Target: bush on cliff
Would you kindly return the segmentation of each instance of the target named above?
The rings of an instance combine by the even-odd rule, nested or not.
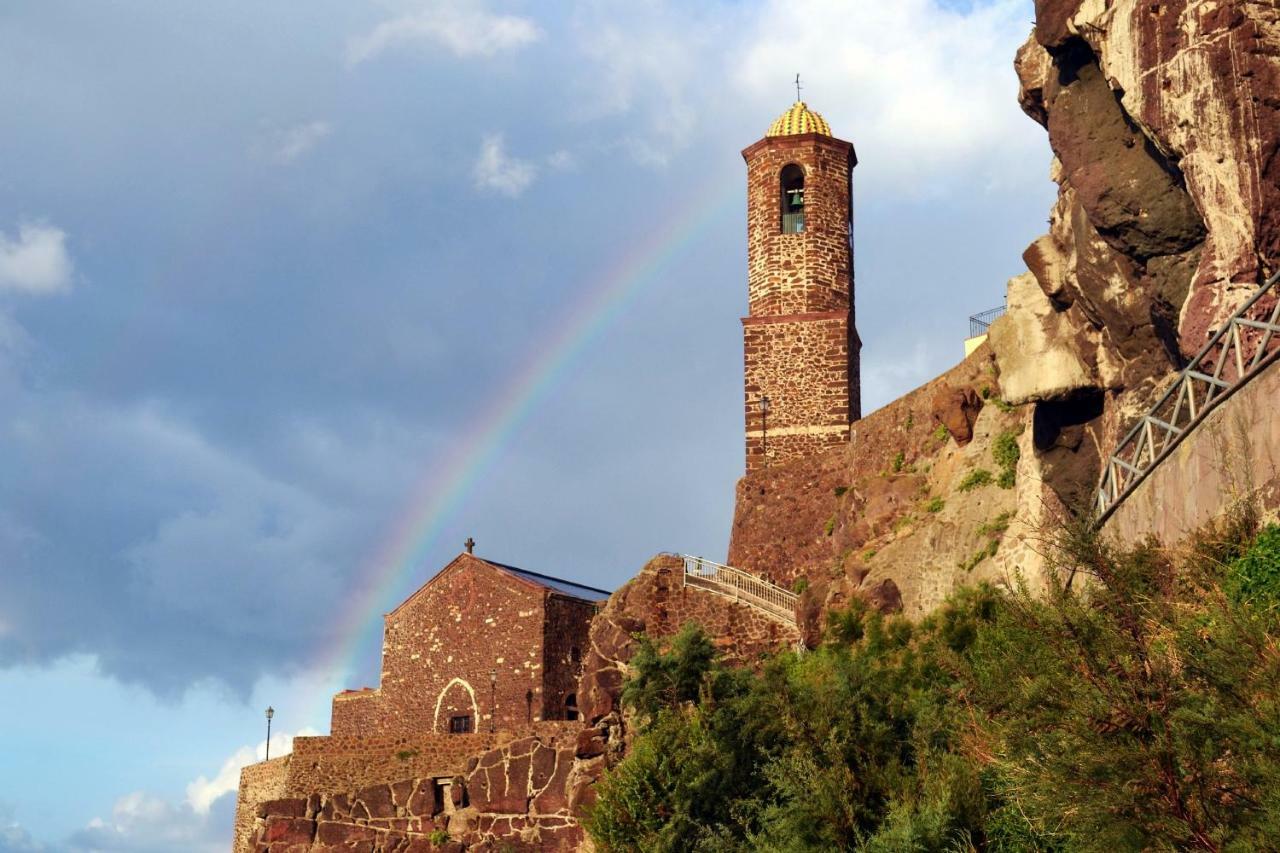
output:
[[[725,668],[708,639],[689,627],[666,651],[649,643],[637,658],[625,695],[641,721],[632,753],[604,779],[587,827],[603,850],[992,850],[1273,850],[1280,822],[1280,528],[1256,536],[1248,517],[1236,524],[1200,535],[1186,554],[1174,556],[1148,545],[1121,552],[1105,547],[1081,525],[1059,541],[1060,582],[1044,594],[965,589],[919,626],[856,606],[831,614],[824,644],[812,653],[776,653],[755,673]]]

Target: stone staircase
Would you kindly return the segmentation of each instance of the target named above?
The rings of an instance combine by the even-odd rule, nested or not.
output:
[[[751,607],[767,617],[794,629],[799,628],[795,613],[798,595],[759,577],[738,569],[695,556],[681,555],[684,562],[683,585],[721,595]]]

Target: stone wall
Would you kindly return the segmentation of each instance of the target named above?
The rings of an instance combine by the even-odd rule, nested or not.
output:
[[[513,737],[510,733],[457,735],[425,733],[417,736],[365,737],[346,735],[295,738],[292,758],[282,796],[304,796],[314,793],[351,792],[374,784],[408,778],[451,775],[462,771],[470,757]]]
[[[744,151],[748,174],[748,270],[749,316],[744,319],[744,394],[747,471],[804,456],[847,441],[849,424],[860,416],[859,347],[853,308],[851,172],[856,161],[850,144],[814,133],[788,137],[767,137]],[[791,163],[805,170],[805,227],[801,233],[782,233],[780,172]],[[769,397],[769,414],[761,413],[760,400]]]
[[[542,586],[503,571],[464,553],[385,618],[381,684],[379,689],[340,693],[333,700],[332,732],[336,735],[414,735],[426,732],[448,732],[450,717],[470,715],[476,732],[517,730],[533,721],[564,716],[564,698],[577,676],[578,664],[571,660],[571,647],[585,647],[587,626],[596,604],[562,596]],[[555,648],[545,647],[546,636],[554,637]],[[548,705],[547,689],[555,692]]]
[[[849,239],[851,220],[851,173],[856,161],[850,143],[816,134],[787,137],[766,137],[742,152],[747,165],[747,212],[749,315],[754,316],[789,315],[850,309],[852,299],[852,252]],[[784,167],[794,162],[805,171],[805,230],[800,233],[781,233],[780,214],[781,193],[780,175]]]
[[[242,768],[237,797],[233,839],[233,853],[247,853],[253,849],[253,837],[256,831],[255,822],[260,807],[267,802],[285,797],[288,770],[291,762],[291,755],[281,757]]]
[[[495,842],[514,850],[579,850],[584,836],[570,807],[569,790],[581,725],[575,722],[544,722],[531,727],[530,735],[482,748],[449,772],[423,772],[418,768],[408,777],[386,776],[377,781],[340,789],[296,790],[308,783],[289,784],[285,793],[250,807],[248,843],[243,849],[261,853],[327,853],[347,849],[391,853],[440,850],[489,849]],[[479,742],[461,735],[453,741],[479,747]]]
[[[1276,414],[1276,401],[1280,399],[1280,363],[1275,364],[1223,402],[1159,464],[1109,518],[1103,529],[1105,535],[1123,543],[1132,543],[1153,536],[1170,546],[1245,499],[1256,499],[1263,510],[1275,515],[1280,509],[1280,419]]]
[[[591,621],[598,609],[597,605],[564,596],[550,595],[546,602],[546,621],[544,651],[545,691],[543,719],[577,719],[577,688],[587,644]]]
[[[856,386],[850,381],[851,349],[849,315],[847,311],[824,314],[744,318],[745,402],[747,469],[752,471],[787,460],[805,457],[848,442],[851,419],[858,406]],[[770,399],[770,412],[763,414],[758,401],[766,394]]]

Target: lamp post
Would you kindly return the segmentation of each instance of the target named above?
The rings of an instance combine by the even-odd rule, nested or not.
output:
[[[270,705],[265,712],[267,724],[266,753],[265,760],[269,760],[270,754],[270,738],[271,722],[274,714],[274,710]]]
[[[762,452],[763,462],[766,468],[768,464],[767,451],[767,418],[770,408],[770,399],[766,394],[760,397],[758,404],[760,411],[762,434]]]
[[[497,676],[496,669],[491,669],[490,675],[491,683],[491,718],[490,727],[491,733],[496,732],[496,678]]]

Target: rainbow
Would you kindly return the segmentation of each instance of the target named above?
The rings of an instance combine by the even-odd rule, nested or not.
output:
[[[523,370],[508,382],[472,423],[443,466],[429,465],[382,545],[358,573],[349,602],[339,620],[335,643],[321,659],[318,671],[327,685],[352,673],[359,655],[379,648],[383,614],[393,607],[413,573],[420,571],[426,556],[447,524],[458,515],[479,482],[500,458],[521,425],[567,374],[567,368],[633,303],[640,291],[742,198],[738,184],[726,181],[703,188],[692,197],[699,200],[632,245],[633,249],[583,289],[577,302],[535,347]],[[322,696],[326,717],[330,697]]]

